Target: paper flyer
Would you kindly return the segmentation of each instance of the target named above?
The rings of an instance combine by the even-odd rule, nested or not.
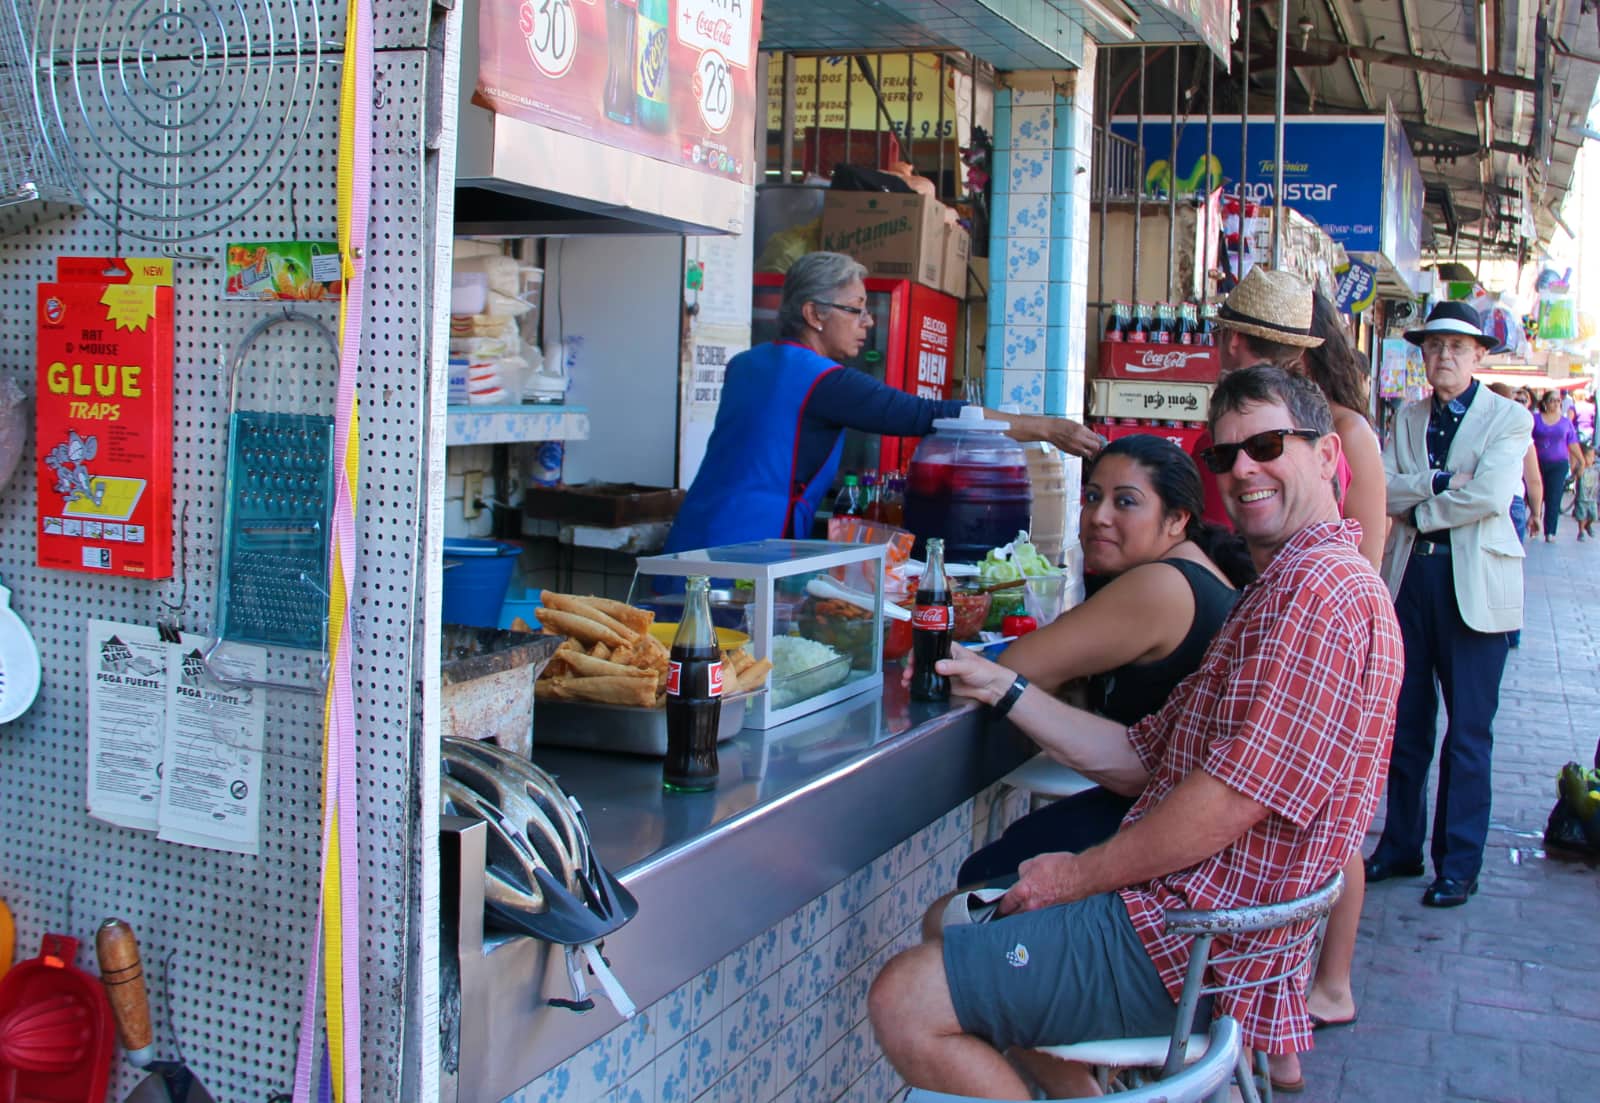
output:
[[[89,737],[87,805],[90,815],[109,824],[152,831],[157,828],[167,704],[167,644],[160,640],[154,628],[91,619],[86,637],[88,681],[88,727]]]
[[[157,832],[162,840],[253,855],[260,853],[260,795],[265,728],[265,702],[261,689],[218,681],[203,658],[212,641],[207,637],[183,634],[179,643],[164,642],[153,627],[93,620],[86,638],[86,668],[89,700],[87,806],[92,817],[117,826]],[[258,648],[236,647],[211,661],[231,677],[260,679],[264,674],[264,652]]]
[[[159,817],[159,837],[164,840],[253,855],[259,854],[260,830],[259,804],[265,729],[265,703],[261,689],[219,682],[206,667],[204,656],[209,640],[186,636],[182,645],[168,648],[167,727]],[[253,648],[240,648],[228,658],[240,669],[228,673],[259,680],[264,678],[264,652]]]

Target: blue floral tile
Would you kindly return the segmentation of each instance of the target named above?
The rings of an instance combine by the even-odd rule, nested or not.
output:
[[[1050,233],[1051,204],[1048,194],[1011,194],[1007,207],[1008,217],[1004,224],[1007,236],[1023,236],[1048,237]]]
[[[690,1091],[689,1040],[684,1040],[658,1057],[653,1067],[655,1075],[656,1103],[690,1103],[694,1097]]]
[[[1040,148],[1015,149],[1011,151],[1010,162],[1009,189],[1014,198],[1020,195],[1039,195],[1047,197],[1052,193],[1052,176],[1054,152],[1047,146]]]
[[[654,1069],[646,1068],[617,1089],[608,1099],[608,1103],[653,1103],[655,1098],[654,1083]]]
[[[723,991],[723,1005],[730,1006],[754,988],[758,979],[755,972],[755,966],[746,944],[728,955],[717,965]]]
[[[843,977],[859,967],[870,952],[871,929],[869,912],[859,913],[835,930],[830,946],[830,951],[835,977]]]
[[[775,975],[782,964],[780,949],[780,929],[775,926],[763,932],[745,946],[748,955],[757,984]]]
[[[690,1030],[697,1030],[720,1014],[724,1005],[720,966],[713,966],[691,981],[691,1003]]]
[[[828,1091],[828,1079],[827,1070],[820,1062],[807,1069],[790,1089],[780,1099],[791,1097],[795,1103],[821,1103],[832,1098]]]
[[[548,1071],[530,1083],[507,1097],[503,1103],[575,1103],[578,1097],[571,1089],[572,1071],[566,1063]]]
[[[723,1024],[719,1016],[692,1032],[686,1042],[688,1059],[690,1098],[694,1099],[713,1086],[722,1075]]]
[[[686,1037],[693,1026],[692,1015],[693,1000],[692,990],[699,978],[695,978],[681,986],[648,1008],[656,1039],[657,1053],[663,1053]]]
[[[772,1041],[758,1048],[748,1056],[744,1064],[745,1084],[747,1095],[740,1103],[769,1103],[781,1085],[776,1059],[776,1042]]]
[[[835,1100],[843,1096],[849,1086],[847,1051],[847,1039],[841,1038],[826,1053],[820,1063],[824,1071],[823,1082],[826,1086],[828,1100]]]
[[[1048,277],[1050,240],[1046,237],[1024,237],[1018,236],[1005,239],[1000,243],[1000,260],[1007,281],[1035,282],[1044,280]]]
[[[565,1099],[580,1101],[600,1099],[617,1087],[624,1078],[618,1071],[617,1041],[613,1034],[608,1034],[567,1060],[565,1064],[572,1072]]]
[[[1013,151],[1049,148],[1053,145],[1054,111],[1049,105],[1018,107],[1014,105],[1010,119],[1010,147]]]
[[[831,892],[820,895],[788,917],[783,924],[783,954],[785,962],[792,960],[797,954],[826,937],[831,925],[829,921]]]
[[[1046,282],[1008,282],[1005,289],[1004,318],[1007,328],[1020,326],[1044,328],[1048,321],[1047,295],[1050,285]]]
[[[887,1103],[903,1089],[903,1082],[887,1058],[879,1058],[870,1068],[866,1078],[870,1086],[870,1098],[879,1103]]]
[[[724,1069],[730,1070],[747,1059],[754,1050],[767,1044],[776,1033],[780,1023],[781,979],[774,979],[728,1007],[723,1016],[724,1030],[723,1057]]]
[[[748,1069],[741,1065],[726,1073],[707,1097],[708,1103],[750,1103],[749,1080]]]
[[[645,1068],[655,1059],[657,1038],[651,1022],[655,1013],[654,1008],[646,1008],[629,1021],[625,1022],[611,1032],[616,1048],[618,1075],[624,1079],[632,1077]]]

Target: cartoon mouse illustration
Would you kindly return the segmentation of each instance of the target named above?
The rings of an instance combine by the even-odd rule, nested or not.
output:
[[[56,473],[55,491],[63,497],[65,505],[80,499],[89,501],[96,507],[100,506],[105,492],[105,483],[95,481],[87,465],[97,455],[98,445],[96,436],[80,437],[76,430],[69,430],[67,441],[58,444],[45,456],[45,463]]]

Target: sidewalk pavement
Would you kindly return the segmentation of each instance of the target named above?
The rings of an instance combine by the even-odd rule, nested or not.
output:
[[[1480,891],[1466,906],[1451,910],[1423,909],[1419,900],[1428,878],[1394,880],[1369,887],[1362,916],[1353,978],[1359,1020],[1351,1026],[1317,1032],[1317,1049],[1302,1057],[1307,1086],[1295,1103],[1431,1103],[1483,1099],[1503,1103],[1592,1103],[1600,1098],[1600,863],[1547,858],[1542,846],[1542,830],[1556,796],[1555,773],[1570,759],[1589,765],[1600,737],[1600,541],[1578,543],[1570,516],[1554,544],[1537,539],[1528,546],[1524,635],[1507,664],[1494,731],[1494,808]],[[1382,826],[1382,805],[1364,850],[1369,854]]]

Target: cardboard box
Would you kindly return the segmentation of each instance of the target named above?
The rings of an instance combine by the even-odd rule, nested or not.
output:
[[[1167,439],[1192,456],[1196,445],[1205,432],[1205,425],[1184,426],[1179,427],[1148,425],[1116,425],[1101,421],[1089,421],[1088,427],[1101,434],[1108,442],[1138,434],[1156,435]]]
[[[968,267],[971,256],[971,243],[969,231],[958,224],[946,224],[942,257],[943,291],[962,300],[966,300],[968,287]]]
[[[1208,414],[1211,384],[1162,380],[1141,380],[1102,379],[1093,381],[1093,408],[1091,412],[1095,417],[1121,419],[1153,419],[1159,421],[1204,422]]]
[[[1174,381],[1216,383],[1220,370],[1220,360],[1216,346],[1107,341],[1099,343],[1098,369],[1095,374],[1099,379],[1129,379],[1170,382]]]
[[[850,255],[867,267],[870,276],[913,280],[935,289],[943,290],[944,207],[934,198],[918,194],[895,194],[876,192],[828,192],[822,220],[821,249]]]

